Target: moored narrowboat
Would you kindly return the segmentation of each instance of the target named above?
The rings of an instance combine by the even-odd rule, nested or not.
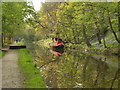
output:
[[[49,44],[51,45],[49,46],[54,47],[62,47],[60,48],[64,47],[64,43],[62,42],[54,42]]]
[[[56,40],[51,43],[50,44],[51,47],[57,47],[55,48],[59,47],[57,48],[63,48],[64,46],[64,42],[63,44],[62,39],[56,38],[54,39]]]

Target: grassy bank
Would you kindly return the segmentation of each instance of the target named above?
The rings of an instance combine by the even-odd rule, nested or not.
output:
[[[0,51],[0,58],[2,58],[2,51]]]
[[[38,69],[34,67],[34,65],[32,61],[32,58],[28,52],[27,49],[20,49],[19,52],[20,53],[19,56],[19,64],[22,68],[23,72],[25,76],[25,80],[24,84],[25,88],[46,88],[45,84],[43,80],[39,70]]]
[[[1,58],[5,55],[5,51],[0,51],[0,58]]]

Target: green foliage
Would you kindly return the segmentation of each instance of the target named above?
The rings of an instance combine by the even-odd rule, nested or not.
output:
[[[41,45],[41,46],[49,48],[50,47],[49,44],[50,43],[52,42],[52,39],[50,38],[46,39],[43,39],[38,41],[37,44],[37,45]]]
[[[64,2],[60,3],[54,2],[51,3],[47,2],[42,4],[42,7],[38,13],[36,18],[35,18],[37,22],[36,32],[38,33],[39,32],[42,38],[43,37],[53,37],[53,36],[49,36],[52,34],[56,34],[55,36],[54,37],[58,37],[63,39],[65,41],[72,43],[76,43],[83,44],[81,43],[87,44],[91,42],[91,41],[96,39],[98,43],[99,40],[102,40],[104,36],[105,36],[107,31],[111,30],[108,18],[109,17],[111,18],[112,26],[116,34],[118,26],[118,19],[117,15],[118,11],[117,7],[117,3],[109,3],[101,2],[103,3],[91,2],[80,2],[82,3],[74,2]],[[99,39],[98,41],[97,39],[98,37]],[[84,30],[85,32],[82,31]],[[83,27],[84,25],[84,29]],[[57,35],[56,33],[58,33]],[[99,34],[99,37],[98,36]]]
[[[0,59],[5,55],[6,51],[1,51],[0,49]]]
[[[32,7],[29,3],[25,2],[3,2],[2,5],[2,30],[3,36],[2,36],[4,40],[3,41],[2,39],[3,43],[8,42],[13,42],[14,39],[22,36],[22,38],[25,33],[25,30],[26,24],[31,24],[34,22],[31,22],[31,19],[35,17],[35,12],[33,6]]]
[[[17,33],[15,32],[17,28],[17,32],[18,30],[19,29],[23,29],[19,27],[22,27],[23,24],[21,23],[25,22],[23,20],[24,18],[22,8],[23,10],[23,4],[26,4],[24,3],[18,3],[12,2],[14,3],[3,3],[2,7],[3,5],[2,12],[3,10],[2,15],[2,20],[3,32],[5,32],[10,34]]]
[[[0,51],[0,60],[2,57],[2,51]]]
[[[7,33],[9,35],[14,35],[19,33],[22,37],[25,34],[24,38],[25,37],[27,41],[32,42],[36,40],[37,41],[40,39],[44,39],[54,37],[62,38],[65,42],[68,42],[74,44],[87,44],[85,45],[89,46],[93,40],[96,40],[96,43],[101,41],[103,44],[102,40],[106,35],[107,31],[112,31],[111,33],[113,33],[113,32],[111,28],[111,25],[115,33],[118,33],[118,3],[113,3],[115,2],[110,3],[102,2],[101,3],[95,2],[60,2],[62,3],[54,2],[48,2],[42,3],[42,6],[39,12],[36,13],[33,8],[34,7],[29,5],[31,4],[24,2],[17,3],[15,2],[4,2],[3,5],[2,11],[3,11],[2,15],[3,33]],[[109,18],[110,16],[111,24],[110,26]],[[117,40],[116,37],[112,37],[116,39],[114,40]],[[54,36],[51,35],[53,34]]]

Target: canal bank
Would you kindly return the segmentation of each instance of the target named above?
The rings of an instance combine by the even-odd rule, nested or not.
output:
[[[23,85],[24,83],[25,88],[46,88],[46,86],[40,73],[39,68],[38,70],[33,62],[33,60],[29,53],[27,49],[20,49],[18,50],[19,52],[19,64],[21,68],[22,66],[22,71],[25,77],[24,76],[25,79]]]

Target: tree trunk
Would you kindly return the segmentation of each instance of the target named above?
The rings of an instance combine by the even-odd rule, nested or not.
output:
[[[96,34],[99,44],[103,43],[101,42],[100,31],[97,25],[97,23],[95,23],[97,31],[96,30]]]
[[[82,31],[85,42],[89,48],[90,46],[91,48],[91,45],[88,39],[85,29],[85,25],[81,25],[84,27],[82,27]]]
[[[2,42],[3,46],[4,48],[4,44],[6,39],[6,33],[3,33],[2,36],[3,44]]]
[[[98,32],[96,33],[99,44],[103,43],[101,41],[101,39],[100,34]]]
[[[110,17],[108,17],[110,28],[117,42],[120,43],[120,41],[117,36],[117,35],[114,30],[112,24]]]
[[[103,34],[103,40],[104,48],[107,48],[105,38],[105,34]]]
[[[3,34],[2,32],[1,35],[1,41],[0,39],[1,43],[1,47],[0,48],[4,48],[3,47],[4,40],[2,39],[4,39]]]
[[[85,43],[87,44],[88,47],[91,47],[91,45],[89,41],[86,33],[85,27],[86,28],[85,26],[84,23],[82,23],[82,33],[83,33],[83,37],[84,37]],[[82,13],[83,15],[85,15],[85,12],[83,8],[83,12]],[[83,22],[83,21],[82,21]]]

